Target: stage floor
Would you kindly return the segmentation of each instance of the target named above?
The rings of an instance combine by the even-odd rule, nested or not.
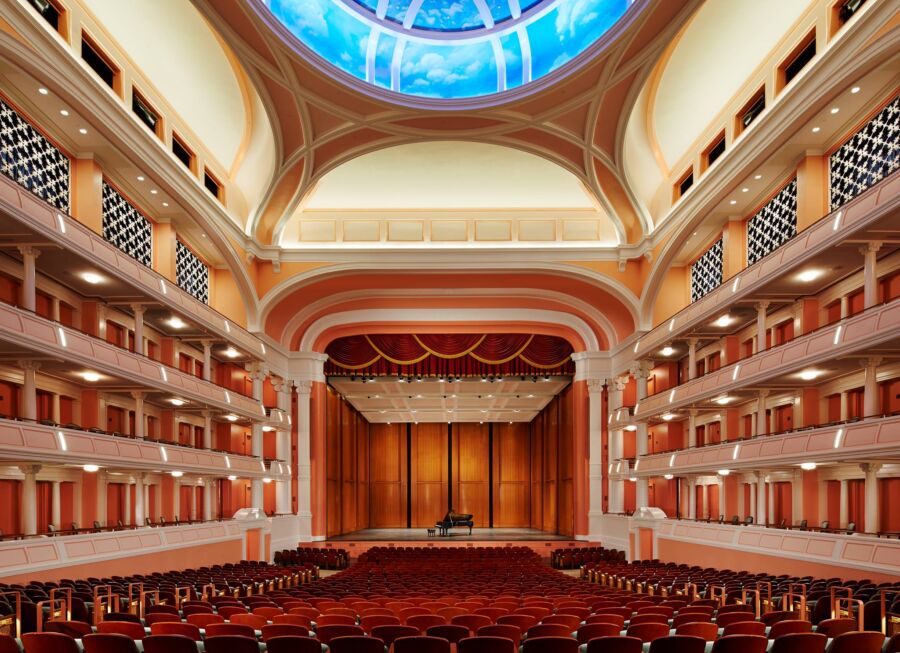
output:
[[[529,542],[568,541],[573,538],[536,529],[524,528],[473,528],[471,536],[465,528],[452,529],[450,537],[428,536],[425,528],[391,528],[389,529],[367,529],[327,538],[327,542],[410,542],[451,543],[476,542],[482,543],[501,542]]]

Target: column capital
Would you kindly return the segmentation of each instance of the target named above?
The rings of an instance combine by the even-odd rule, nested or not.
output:
[[[641,378],[647,378],[654,367],[653,361],[649,360],[643,360],[633,363],[629,370],[636,379]]]
[[[870,357],[859,360],[861,367],[865,368],[876,367],[884,361],[883,357]]]
[[[31,245],[18,245],[17,248],[21,255],[25,257],[30,256],[36,258],[41,254],[41,250],[35,246]]]
[[[327,355],[323,353],[305,351],[307,352],[291,352],[289,360],[289,366],[288,373],[290,377],[296,380],[323,382],[325,381],[324,368],[325,363],[328,359]]]
[[[312,380],[300,380],[294,382],[298,395],[307,395],[307,396],[311,394],[312,384]]]
[[[203,410],[200,414],[206,419],[211,419],[217,414],[216,411],[208,410]]]
[[[859,468],[866,474],[870,473],[875,474],[882,468],[882,463],[873,463],[867,462],[865,463],[860,463]]]
[[[771,303],[769,300],[763,300],[755,303],[755,307],[758,312],[766,311]]]
[[[27,476],[30,475],[35,475],[41,470],[42,466],[39,464],[25,464],[23,465],[19,465],[19,470]]]
[[[877,253],[881,249],[882,245],[882,241],[871,241],[860,247],[859,250],[861,254],[865,255],[869,253]]]
[[[696,347],[700,340],[700,339],[701,338],[692,336],[685,339],[689,347]]]
[[[214,343],[214,341],[210,339],[202,339],[199,341],[202,346],[204,350],[211,349]]]
[[[628,381],[627,377],[623,376],[613,378],[613,385],[615,390],[620,392],[624,391]]]
[[[600,393],[606,386],[605,380],[601,379],[588,379],[586,382],[589,393]]]
[[[249,374],[250,378],[254,380],[266,379],[264,378],[269,375],[269,370],[262,362],[253,362],[246,365],[246,370]]]
[[[134,390],[129,393],[134,400],[137,401],[141,401],[144,399],[145,393],[144,391],[140,390]]]
[[[28,371],[35,371],[41,368],[41,362],[30,359],[23,359],[17,361],[17,365],[22,369]]]
[[[142,315],[146,312],[147,308],[145,304],[139,303],[134,303],[130,305],[135,316]]]
[[[695,418],[699,415],[700,411],[696,408],[690,408],[688,411],[689,416]]]
[[[764,399],[770,395],[771,391],[768,389],[762,389],[758,391],[757,395],[759,399]]]

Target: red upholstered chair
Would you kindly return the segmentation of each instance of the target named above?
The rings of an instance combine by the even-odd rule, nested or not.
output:
[[[264,606],[262,607],[257,607],[252,610],[252,614],[257,615],[263,617],[267,620],[271,620],[274,616],[284,614],[284,610],[279,607]]]
[[[586,624],[602,623],[605,624],[614,624],[618,626],[620,630],[624,630],[624,619],[621,615],[613,614],[607,614],[596,614],[588,616],[585,621]]]
[[[523,632],[527,632],[528,629],[538,623],[538,619],[533,616],[525,614],[510,614],[498,618],[496,622],[499,625],[513,625],[518,627]]]
[[[533,616],[537,621],[551,614],[552,610],[549,608],[542,606],[533,605],[531,606],[526,606],[515,610],[514,614],[521,614]]]
[[[146,626],[151,626],[156,623],[170,622],[181,622],[181,616],[177,614],[165,613],[154,613],[145,615],[144,622]]]
[[[577,631],[576,638],[580,644],[585,644],[591,640],[600,637],[608,637],[619,636],[621,629],[617,624],[601,623],[595,623],[593,624],[583,624]]]
[[[493,607],[482,607],[474,610],[472,614],[485,616],[489,618],[491,623],[496,623],[496,620],[500,617],[510,614],[511,610],[505,608]]]
[[[459,615],[468,614],[469,612],[467,609],[456,606],[451,606],[449,607],[441,608],[436,611],[436,614],[443,616],[450,621],[454,617]]]
[[[322,614],[314,620],[317,626],[317,627],[339,625],[356,625],[356,618],[347,615],[337,614]]]
[[[453,644],[464,638],[469,636],[469,629],[465,626],[449,624],[445,625],[433,626],[427,629],[426,635],[433,637],[441,637]]]
[[[884,649],[884,653],[900,653],[900,633],[893,635],[887,643]]]
[[[768,640],[766,637],[751,635],[731,635],[717,639],[713,644],[712,653],[765,653],[767,648]]]
[[[349,616],[355,619],[357,615],[356,610],[341,605],[337,607],[328,607],[323,610],[323,613],[330,615],[335,614]]]
[[[698,605],[690,605],[683,608],[679,610],[678,614],[696,614],[700,613],[709,615],[710,617],[715,613],[715,608],[710,606]]]
[[[27,633],[22,635],[21,639],[25,653],[81,653],[79,648],[74,638],[64,634],[43,632],[45,633]]]
[[[539,624],[529,628],[526,634],[526,638],[549,637],[569,637],[573,639],[572,634],[572,629],[562,624]]]
[[[731,613],[720,614],[716,616],[715,622],[721,629],[732,623],[743,621],[754,621],[755,617],[753,613],[739,612],[729,612]]]
[[[489,625],[493,623],[491,619],[485,615],[471,614],[458,615],[451,618],[450,623],[454,625],[459,625],[464,626],[469,629],[470,632],[475,632],[478,628]]]
[[[632,608],[624,607],[620,607],[616,608],[604,608],[601,613],[608,614],[616,614],[622,616],[626,620],[630,619],[633,613]]]
[[[139,653],[134,639],[124,634],[116,633],[96,633],[83,636],[81,641],[85,653]]]
[[[812,633],[812,623],[802,620],[784,620],[776,623],[772,625],[768,634],[768,638],[773,640],[788,634],[803,633]]]
[[[669,627],[667,624],[653,623],[643,623],[644,624],[629,625],[625,636],[640,638],[644,643],[651,642],[655,639],[669,635]]]
[[[214,612],[212,605],[187,605],[182,609],[182,614],[186,617],[192,614],[210,614]],[[221,614],[221,610],[226,608],[226,605],[219,609]]]
[[[816,632],[823,634],[830,638],[834,638],[842,634],[852,632],[858,630],[858,624],[856,620],[851,618],[837,618],[833,619],[827,619],[822,621],[817,625]]]
[[[808,632],[804,633],[793,633],[785,634],[774,640],[768,653],[823,653],[828,640],[827,636],[817,633]]]
[[[63,634],[77,639],[93,632],[91,625],[86,622],[59,620],[46,622],[43,627],[46,632],[51,632]]]
[[[690,622],[692,623],[683,624],[676,628],[675,634],[687,636],[699,637],[708,642],[715,641],[718,636],[718,628],[717,624],[706,622]]]
[[[246,624],[223,623],[221,624],[211,624],[205,628],[205,638],[221,636],[237,636],[250,637],[256,639],[255,628]]]
[[[672,620],[672,627],[677,629],[677,627],[686,623],[705,622],[711,622],[711,614],[703,613],[697,613],[680,613],[674,616]]]
[[[789,620],[794,620],[797,618],[795,612],[780,610],[763,614],[760,619],[764,623],[768,626],[770,626],[780,621]]]
[[[194,641],[201,641],[200,629],[195,625],[182,622],[160,622],[150,626],[151,635],[179,635],[187,637]]]
[[[638,615],[647,613],[664,614],[669,619],[673,618],[674,612],[674,608],[669,606],[655,605],[640,608],[637,612]]]
[[[366,634],[360,626],[345,624],[334,624],[332,625],[318,626],[316,632],[317,639],[324,644],[328,644],[332,638],[345,636],[361,636]]]
[[[371,632],[372,636],[382,640],[386,646],[390,647],[392,642],[401,637],[409,637],[419,635],[420,631],[416,628],[412,626],[406,625],[387,624],[374,627]]]
[[[345,636],[333,638],[328,645],[330,653],[384,653],[385,649],[385,645],[383,641],[377,638],[366,636]]]
[[[637,625],[647,623],[655,623],[668,624],[669,619],[665,614],[649,613],[645,613],[641,614],[637,614],[632,616],[629,621],[629,625]]]
[[[259,646],[256,639],[248,637],[227,635],[208,637],[204,640],[204,646],[206,653],[259,653]]]
[[[521,630],[514,625],[492,624],[479,628],[476,634],[477,637],[500,637],[508,639],[512,641],[517,650],[521,640]]]
[[[554,614],[546,617],[541,620],[541,624],[559,624],[564,625],[569,628],[570,632],[576,630],[581,623],[582,620],[578,617],[574,615]]]
[[[586,653],[642,653],[643,647],[643,643],[640,639],[633,637],[621,636],[597,638],[589,641],[587,645]]]
[[[508,638],[492,636],[477,636],[462,639],[457,644],[457,649],[458,653],[516,653],[517,648],[514,642]]]
[[[538,637],[526,639],[523,644],[522,649],[522,653],[577,653],[579,645],[575,638],[550,636],[548,637]]]
[[[397,616],[392,610],[382,607],[368,607],[359,611],[360,618],[368,616],[384,615],[389,616]]]
[[[732,635],[741,634],[766,636],[766,626],[764,623],[757,621],[748,621],[746,622],[738,622],[730,624],[723,629],[723,635]]]
[[[229,622],[235,624],[248,625],[257,630],[258,630],[268,623],[268,619],[266,617],[255,614],[245,614],[234,614],[229,618]]]
[[[144,653],[197,653],[198,649],[196,642],[192,639],[183,635],[175,634],[149,635],[142,640],[142,644]]]
[[[97,625],[97,632],[104,634],[119,634],[127,636],[136,641],[142,640],[146,633],[145,628],[141,625],[129,622],[111,621],[103,621]]]
[[[314,622],[320,613],[316,608],[308,607],[298,607],[294,608],[291,608],[287,614],[303,616]]]
[[[282,636],[269,639],[266,643],[267,653],[322,653],[322,644],[316,639],[309,637]]]
[[[451,644],[446,638],[427,636],[400,637],[393,642],[393,653],[451,653]]]
[[[193,624],[202,629],[212,624],[222,623],[226,622],[223,616],[216,614],[194,614],[186,617],[187,623]]]
[[[401,625],[400,618],[392,614],[390,615],[372,615],[360,618],[360,622],[359,624],[367,633],[371,633],[373,627],[384,625]]]
[[[311,620],[308,618],[300,615],[290,614],[283,614],[281,615],[276,615],[272,620],[273,624],[285,624],[301,626],[311,631]]]
[[[884,644],[884,637],[882,633],[878,632],[864,631],[866,632],[848,632],[837,635],[831,642],[827,649],[828,653],[880,653]]]
[[[288,636],[301,637],[310,637],[309,630],[306,626],[292,624],[267,624],[261,628],[261,640],[265,642],[274,637]]]
[[[578,617],[579,621],[583,621],[593,612],[589,609],[591,608],[583,607],[568,606],[568,607],[557,608],[556,614],[561,615],[573,615]]]
[[[719,607],[717,611],[717,615],[719,615],[736,612],[741,612],[754,613],[754,609],[752,605],[746,604],[732,604]]]
[[[650,643],[649,653],[704,653],[706,646],[706,640],[701,637],[675,634],[677,635],[668,636],[659,638]]]
[[[426,615],[413,615],[406,620],[406,625],[416,628],[423,634],[430,626],[443,625],[447,623],[447,620],[442,616],[435,614],[428,614]]]

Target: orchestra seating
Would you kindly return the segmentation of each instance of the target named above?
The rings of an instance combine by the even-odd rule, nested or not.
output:
[[[552,570],[532,550],[524,547],[394,548],[376,547],[361,555],[358,564],[329,577],[315,578],[310,566],[290,567],[243,562],[239,564],[129,578],[90,579],[2,586],[1,614],[14,614],[17,594],[23,621],[20,639],[0,636],[0,653],[95,652],[198,653],[321,652],[360,653],[452,651],[451,646],[461,653],[495,652],[530,653],[645,651],[652,653],[763,653],[768,650],[778,653],[883,653],[900,650],[900,637],[887,638],[881,631],[881,613],[870,623],[870,603],[885,598],[887,627],[895,623],[900,583],[843,582],[839,579],[795,578],[664,564],[656,561],[629,563],[611,560],[585,565],[582,579]],[[72,615],[52,614],[45,602],[56,588],[72,588]],[[830,614],[833,595],[862,600],[865,631],[861,631],[854,610]],[[106,596],[111,587],[119,598],[112,605],[121,612],[89,611],[93,595]],[[135,592],[134,583],[160,590],[141,609],[126,599]],[[43,624],[34,623],[37,609],[43,610]]]
[[[328,549],[304,547],[298,547],[294,550],[284,550],[274,553],[274,563],[281,566],[314,565],[320,568],[332,570],[345,569],[349,563],[349,555],[345,549]]]
[[[550,556],[551,566],[556,569],[578,569],[586,564],[604,561],[625,561],[625,551],[597,547],[579,547],[575,548],[556,549],[552,551]]]

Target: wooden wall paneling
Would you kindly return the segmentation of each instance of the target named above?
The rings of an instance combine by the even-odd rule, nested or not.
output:
[[[472,514],[475,527],[482,528],[489,527],[490,508],[489,503],[489,425],[474,423],[456,423],[452,429],[452,482],[453,486],[452,501],[453,507],[457,512]],[[436,520],[444,515],[439,515]]]
[[[543,530],[550,532],[556,532],[558,527],[558,477],[559,423],[559,401],[557,396],[545,407],[544,431],[543,520]]]
[[[531,468],[531,528],[543,529],[543,474],[544,438],[543,429],[544,415],[542,411],[530,422],[531,452],[530,464]]]
[[[356,509],[357,493],[357,461],[356,438],[357,420],[362,419],[348,401],[342,398],[340,404],[341,426],[341,531],[345,533],[357,530],[357,513]]]
[[[342,524],[341,511],[341,444],[340,421],[341,415],[340,398],[332,388],[327,387],[326,392],[326,495],[326,535],[335,535],[340,533]]]
[[[369,465],[368,469],[369,487],[369,527],[374,528],[401,528],[407,526],[407,501],[406,424],[371,424],[369,436]]]
[[[493,428],[493,480],[494,526],[500,528],[526,528],[532,525],[531,508],[532,461],[531,450],[531,431],[529,423],[515,423],[513,424],[495,424]]]
[[[558,495],[557,502],[558,508],[557,531],[561,534],[573,536],[574,532],[574,471],[575,467],[574,454],[574,388],[571,384],[557,397],[559,422],[558,435],[558,480],[557,489]]]
[[[433,527],[436,521],[440,520],[447,511],[449,478],[448,477],[448,445],[446,424],[442,423],[412,424],[411,449],[409,453],[412,464],[411,482],[412,486],[410,495],[411,503],[412,527],[417,528]]]
[[[356,492],[357,530],[369,528],[369,508],[368,491],[369,423],[359,414],[356,426],[356,448],[357,456],[355,461],[356,465],[357,483]]]

